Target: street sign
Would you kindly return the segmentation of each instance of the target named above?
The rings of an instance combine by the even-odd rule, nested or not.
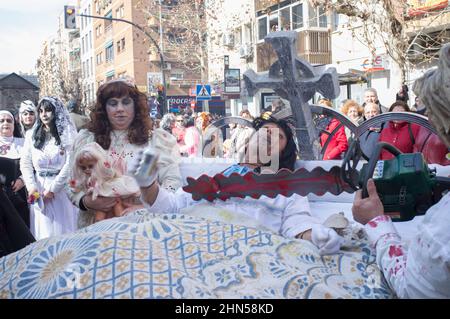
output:
[[[200,84],[196,86],[196,97],[197,101],[211,100],[211,86],[209,85],[204,85]]]
[[[227,93],[239,93],[241,92],[240,69],[226,69],[224,72],[224,85],[225,89],[224,92]]]

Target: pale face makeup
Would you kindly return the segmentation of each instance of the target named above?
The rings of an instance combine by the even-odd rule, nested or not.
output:
[[[51,108],[49,107],[40,107],[39,110],[39,115],[40,119],[46,128],[49,129],[53,119],[54,119],[54,114]]]
[[[12,118],[7,114],[0,114],[0,132],[2,137],[9,137],[13,136],[14,128],[14,122]]]
[[[111,98],[107,100],[106,105],[106,111],[108,119],[111,125],[114,130],[124,130],[128,129],[134,119],[135,115],[135,111],[134,100],[128,96],[124,96],[119,98]]]

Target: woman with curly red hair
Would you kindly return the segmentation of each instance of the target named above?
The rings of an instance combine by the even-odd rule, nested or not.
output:
[[[87,129],[80,131],[74,143],[74,154],[87,143],[96,142],[107,152],[111,162],[123,161],[127,167],[136,155],[150,145],[159,152],[158,166],[162,168],[157,180],[163,188],[174,191],[181,186],[181,180],[179,168],[175,161],[177,150],[175,137],[161,129],[151,130],[152,123],[148,110],[146,95],[138,90],[136,86],[128,80],[118,79],[107,82],[100,86],[97,93],[97,101],[91,115],[91,122],[87,125]],[[88,211],[109,211],[116,203],[116,198],[99,196],[94,200],[91,195],[83,192],[75,193],[67,189],[73,203],[80,208],[78,226],[83,227],[93,223],[95,217]]]

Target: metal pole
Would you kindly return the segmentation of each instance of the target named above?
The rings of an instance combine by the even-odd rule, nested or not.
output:
[[[95,16],[83,14],[78,14],[78,16],[83,17],[93,18],[106,20],[123,22],[131,25],[135,27],[142,32],[149,38],[152,43],[156,48],[160,57],[161,68],[163,85],[164,86],[163,95],[164,103],[162,111],[164,115],[165,112],[166,114],[166,82],[165,75],[163,69],[165,63],[164,61],[164,57],[161,50],[159,45],[158,44],[154,39],[145,29],[138,25],[130,21],[124,19],[114,18],[105,17],[99,16]]]

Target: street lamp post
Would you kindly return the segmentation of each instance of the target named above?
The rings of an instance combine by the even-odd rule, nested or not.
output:
[[[158,44],[154,39],[145,29],[138,25],[130,21],[124,19],[108,17],[96,16],[84,14],[78,14],[78,16],[83,17],[99,19],[123,22],[131,25],[135,27],[142,32],[149,38],[152,43],[156,48],[160,57],[161,68],[163,87],[164,85],[163,94],[163,99],[164,101],[162,109],[162,113],[165,114],[166,112],[166,103],[167,105],[166,96],[166,89],[167,89],[165,76],[164,69],[165,62],[164,61],[164,57],[161,50],[159,45]]]

